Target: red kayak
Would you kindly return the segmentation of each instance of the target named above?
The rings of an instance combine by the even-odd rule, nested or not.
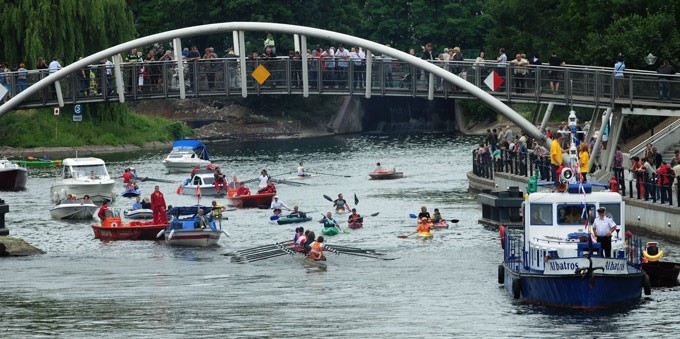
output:
[[[269,207],[276,193],[263,193],[261,194],[255,194],[240,196],[230,196],[228,199],[228,204],[233,207],[240,208],[256,208],[260,206],[265,206]]]
[[[436,223],[434,223],[432,224],[432,228],[435,229],[448,229],[449,227],[448,223],[445,221],[440,221]]]
[[[369,173],[370,178],[376,180],[383,180],[394,179],[403,178],[403,172],[389,171],[375,171]]]
[[[168,226],[168,224],[156,224],[152,222],[145,222],[133,221],[127,224],[123,224],[120,217],[111,217],[104,220],[102,224],[94,224],[91,226],[94,232],[95,238],[103,241],[118,240],[157,240],[157,234]]]
[[[355,221],[357,222],[350,222],[348,223],[348,227],[351,229],[358,229],[363,227],[363,223],[361,222]]]

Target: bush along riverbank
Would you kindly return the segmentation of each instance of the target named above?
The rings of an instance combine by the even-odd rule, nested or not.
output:
[[[159,117],[138,114],[131,112],[125,104],[105,104],[81,105],[82,122],[73,122],[74,106],[67,106],[59,110],[61,115],[55,116],[52,109],[23,110],[10,112],[0,118],[0,146],[28,148],[35,147],[69,147],[93,145],[133,145],[140,146],[150,142],[165,142],[192,136],[194,132],[182,122],[174,121]]]

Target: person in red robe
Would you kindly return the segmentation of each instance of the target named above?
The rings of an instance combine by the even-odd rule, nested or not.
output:
[[[275,193],[276,193],[276,188],[272,182],[271,183],[271,179],[267,181],[267,186],[262,189],[261,188],[258,192],[258,194]]]
[[[245,183],[241,182],[239,187],[236,192],[236,196],[246,196],[251,194],[250,190],[246,187],[245,188]]]
[[[156,224],[164,224],[168,223],[166,212],[166,203],[164,199],[164,195],[159,191],[159,186],[155,186],[155,190],[151,195],[151,206],[153,213],[153,222]]]

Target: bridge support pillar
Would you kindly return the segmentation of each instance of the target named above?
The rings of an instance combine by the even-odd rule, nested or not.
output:
[[[366,64],[365,85],[365,97],[370,99],[371,95],[372,75],[372,57],[371,52],[370,50],[366,50],[365,56]]]
[[[613,160],[621,133],[621,130],[623,122],[623,117],[622,113],[621,108],[617,108],[612,111],[612,124],[609,129],[609,133],[606,152],[606,165],[605,170],[610,171],[612,167]]]
[[[185,99],[186,97],[185,85],[184,70],[184,65],[182,59],[182,51],[181,38],[174,38],[173,40],[174,58],[177,63],[178,81],[178,86],[180,95],[180,99]]]
[[[300,35],[296,34],[295,33],[293,37],[294,41],[294,51],[297,51],[301,53],[302,55],[303,51],[306,53],[306,49],[301,49],[300,39]]]
[[[232,32],[233,44],[233,50],[235,54],[235,55],[240,56],[241,53],[240,48],[238,33],[238,31],[234,31]]]
[[[240,63],[241,89],[242,93],[242,97],[247,97],[247,87],[246,64],[246,57],[245,53],[246,49],[245,47],[244,32],[242,31],[238,31],[238,42],[240,54],[239,53]]]
[[[434,98],[434,87],[435,77],[433,73],[429,73],[428,90],[428,100],[433,100]]]
[[[303,97],[309,97],[309,90],[308,67],[308,56],[306,52],[307,48],[307,41],[305,35],[300,35],[300,51],[302,66],[302,70],[303,92]]]
[[[60,84],[60,81],[55,81],[54,85],[58,103],[59,108],[60,107],[64,107],[64,103],[63,96]]]
[[[116,85],[116,91],[118,95],[118,99],[120,103],[125,103],[124,83],[121,68],[122,57],[118,53],[112,57],[114,66],[114,74]]]
[[[595,143],[593,147],[592,153],[589,160],[588,169],[589,173],[593,165],[593,162],[597,155],[600,151],[601,142],[604,131],[607,123],[608,123],[610,114],[611,114],[612,110],[611,108],[607,108],[603,115],[602,120],[602,124],[599,130],[599,136]]]
[[[540,131],[543,133],[550,118],[552,111],[554,107],[554,103],[550,102],[547,107],[546,110],[546,111],[540,126]]]

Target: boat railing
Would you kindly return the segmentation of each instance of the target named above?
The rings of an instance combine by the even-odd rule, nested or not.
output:
[[[504,247],[504,261],[509,262],[520,261],[522,257],[524,243],[523,238],[523,230],[519,230],[508,228],[506,228],[506,233]]]
[[[628,242],[626,248],[626,255],[628,259],[629,264],[634,267],[640,268],[642,264],[643,252],[644,247],[642,239],[634,235]]]

